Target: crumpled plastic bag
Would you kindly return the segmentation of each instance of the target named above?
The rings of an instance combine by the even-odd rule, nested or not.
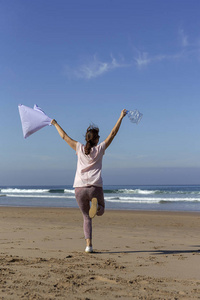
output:
[[[31,108],[21,104],[19,104],[18,107],[22,125],[22,129],[24,138],[26,138],[46,126],[51,124],[52,119],[47,116],[42,109],[35,104],[34,107],[35,108]]]

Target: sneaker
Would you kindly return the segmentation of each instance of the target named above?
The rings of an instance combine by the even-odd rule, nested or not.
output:
[[[91,206],[89,212],[89,214],[90,218],[94,218],[96,216],[98,207],[98,203],[97,198],[92,198],[91,202]]]
[[[86,246],[85,251],[87,253],[92,253],[93,251],[93,247],[91,246]]]

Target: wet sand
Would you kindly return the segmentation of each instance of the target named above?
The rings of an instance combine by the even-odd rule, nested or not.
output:
[[[0,299],[88,299],[95,300],[112,299],[200,299],[200,213],[165,212],[129,211],[106,211],[103,217],[95,217],[93,221],[93,247],[95,252],[91,254],[84,253],[85,245],[82,226],[82,215],[78,209],[54,208],[14,208],[0,207],[0,214]]]

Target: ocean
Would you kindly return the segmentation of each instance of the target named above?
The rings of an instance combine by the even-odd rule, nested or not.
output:
[[[104,186],[104,194],[106,209],[117,210],[142,210],[165,211],[193,211],[200,212],[200,185],[156,185],[152,186],[118,185],[113,185],[111,186]],[[13,187],[0,187],[0,206],[21,207],[69,207],[74,208],[78,207],[76,202],[74,190],[72,186],[17,186]]]

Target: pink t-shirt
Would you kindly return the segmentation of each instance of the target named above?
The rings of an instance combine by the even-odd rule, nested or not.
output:
[[[76,151],[77,157],[78,157],[76,173],[73,187],[77,187],[96,186],[102,187],[103,183],[101,175],[102,165],[102,159],[105,152],[105,142],[103,142],[98,145],[94,147],[93,146],[89,155],[86,155],[84,149],[84,145],[78,142],[77,141]]]

